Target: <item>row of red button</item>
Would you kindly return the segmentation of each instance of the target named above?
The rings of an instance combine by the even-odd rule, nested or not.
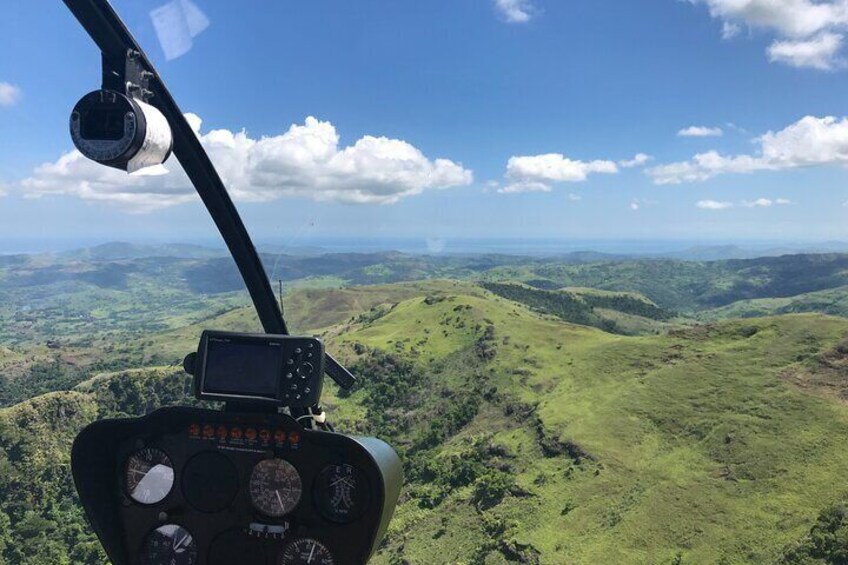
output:
[[[265,428],[258,430],[251,427],[244,429],[238,426],[234,426],[230,428],[224,425],[220,425],[216,427],[211,424],[202,425],[192,423],[189,427],[189,435],[192,437],[210,439],[217,438],[222,441],[226,441],[227,439],[238,440],[244,439],[250,441],[254,441],[258,438],[262,443],[269,443],[272,438],[272,432]],[[286,432],[282,430],[275,430],[273,433],[273,439],[278,445],[286,442],[287,436]],[[300,434],[296,431],[288,432],[288,441],[292,444],[298,444],[300,439]]]

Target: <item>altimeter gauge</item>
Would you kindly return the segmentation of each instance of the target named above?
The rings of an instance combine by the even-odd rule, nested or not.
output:
[[[250,496],[254,507],[266,516],[275,517],[281,517],[289,513],[296,507],[300,500],[302,492],[302,483],[300,475],[294,466],[286,460],[280,459],[267,459],[260,462],[254,467],[250,481]]]
[[[173,464],[167,454],[157,448],[146,448],[136,452],[128,458],[125,470],[125,482],[127,494],[137,503],[145,505],[157,504],[165,499],[172,490],[175,480],[175,476]]]

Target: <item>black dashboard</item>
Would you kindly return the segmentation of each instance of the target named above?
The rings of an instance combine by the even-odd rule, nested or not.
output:
[[[375,438],[356,438],[337,433],[305,429],[290,416],[274,413],[237,413],[189,408],[165,408],[142,418],[104,421],[92,424],[77,437],[72,456],[75,483],[90,520],[114,565],[341,565],[366,563],[380,542],[390,519],[402,483],[400,461],[390,446]]]

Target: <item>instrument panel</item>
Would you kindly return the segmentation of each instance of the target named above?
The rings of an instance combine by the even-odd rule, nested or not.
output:
[[[278,414],[243,414],[186,408],[162,409],[144,418],[96,422],[77,437],[72,458],[75,481],[86,511],[113,563],[135,565],[339,565],[365,563],[376,548],[386,528],[399,493],[401,463],[392,449],[380,440],[305,429],[289,416]]]

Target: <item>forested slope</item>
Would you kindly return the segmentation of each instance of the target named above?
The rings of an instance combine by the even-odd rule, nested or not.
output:
[[[330,385],[325,402],[339,430],[379,435],[393,443],[404,457],[407,481],[401,503],[377,563],[433,563],[433,554],[448,563],[673,563],[769,563],[790,558],[800,563],[819,550],[806,537],[821,512],[846,499],[838,487],[848,470],[848,344],[848,320],[818,315],[793,315],[681,328],[658,336],[626,337],[570,323],[463,283],[442,282],[411,295],[399,290],[396,301],[370,306],[360,315],[342,318],[325,330],[333,349],[363,379],[359,388],[341,399]],[[11,564],[98,563],[100,553],[77,508],[68,470],[70,442],[82,425],[97,418],[140,413],[187,399],[189,381],[175,366],[109,373],[80,383],[72,391],[46,394],[0,411],[0,517],[3,560]],[[248,324],[250,316],[237,310],[208,325]],[[153,337],[143,347],[179,341],[172,332]],[[822,519],[838,534],[841,523],[832,511]]]

